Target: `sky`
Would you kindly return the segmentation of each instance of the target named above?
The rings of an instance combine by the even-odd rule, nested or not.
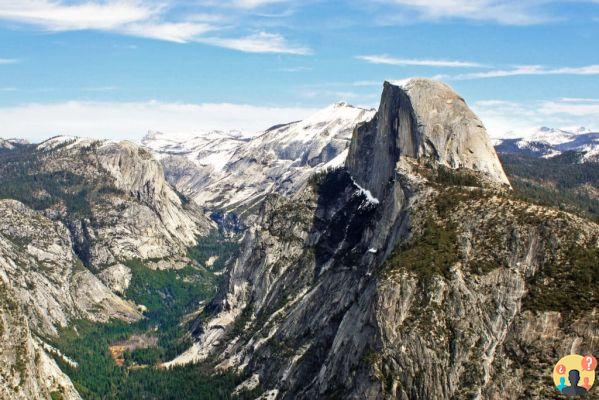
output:
[[[599,131],[599,0],[127,0],[0,0],[0,137],[22,137],[36,142],[57,134],[137,140],[150,130],[191,134],[210,129],[232,129],[254,133],[275,124],[301,119],[333,102],[342,101],[366,107],[377,107],[384,80],[400,80],[415,76],[439,79],[453,86],[482,119],[492,137],[516,137],[533,126],[567,127],[584,126]]]

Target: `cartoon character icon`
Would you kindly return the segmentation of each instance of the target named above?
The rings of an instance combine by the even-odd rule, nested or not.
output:
[[[584,382],[582,386],[585,390],[589,391],[591,387],[590,381],[589,377],[584,377]]]
[[[585,396],[592,389],[595,378],[595,371],[597,364],[596,358],[591,355],[582,356],[575,354],[571,354],[560,359],[553,369],[553,379],[555,389],[566,396]]]
[[[560,380],[559,385],[556,387],[558,391],[562,392],[564,388],[566,388],[567,387],[565,383],[565,377],[561,377],[559,378]]]
[[[575,396],[586,395],[587,391],[584,387],[578,386],[580,379],[580,371],[574,369],[569,371],[569,376],[570,386],[565,387],[562,391],[563,394],[570,396]]]

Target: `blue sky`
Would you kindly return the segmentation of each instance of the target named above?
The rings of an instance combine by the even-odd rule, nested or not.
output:
[[[2,137],[20,136],[36,141],[58,133],[117,138],[138,138],[151,129],[178,132],[189,132],[217,128],[256,131],[275,123],[301,118],[330,103],[343,100],[353,104],[376,107],[383,80],[399,80],[414,76],[435,77],[452,85],[480,115],[493,137],[539,125],[562,127],[585,125],[599,130],[599,0],[342,0],[225,0],[149,1],[127,0],[0,0],[0,120],[3,126]]]

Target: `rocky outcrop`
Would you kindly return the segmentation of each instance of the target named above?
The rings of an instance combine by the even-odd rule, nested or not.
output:
[[[66,327],[69,321],[82,318],[105,322],[112,318],[132,321],[141,318],[135,306],[119,298],[85,267],[73,252],[68,230],[61,222],[54,221],[14,200],[0,200],[0,269],[11,283],[19,303],[26,309],[29,323],[36,332],[46,335],[56,335],[58,328]]]
[[[400,86],[385,82],[379,110],[373,120],[355,130],[347,162],[348,169],[357,182],[376,195],[380,195],[388,181],[392,176],[399,156],[430,160],[453,169],[464,168],[481,172],[491,180],[510,185],[482,123],[468,107],[463,99],[448,86],[440,82],[426,79],[412,79]]]
[[[355,130],[346,168],[313,177],[307,189],[292,198],[270,196],[263,202],[259,217],[245,234],[241,255],[231,268],[220,296],[208,305],[194,327],[197,343],[168,366],[193,362],[209,362],[218,370],[233,370],[249,378],[238,390],[243,391],[260,385],[272,398],[289,399],[343,398],[348,399],[452,399],[547,398],[554,388],[542,380],[566,349],[597,352],[596,292],[585,271],[593,268],[591,260],[599,254],[599,226],[593,222],[512,198],[504,175],[482,127],[451,90],[436,82],[416,80],[401,88],[387,83],[377,118]],[[552,301],[561,291],[583,292],[587,302]]]
[[[66,374],[62,373],[49,353],[42,337],[52,337],[71,322],[81,318],[102,322],[115,318],[130,321],[142,318],[134,304],[128,303],[114,294],[80,263],[73,252],[68,230],[62,223],[54,221],[14,200],[0,200],[0,397],[10,399],[49,399],[51,393],[60,394],[65,399],[81,399]]]
[[[23,312],[21,305],[17,300],[4,271],[0,271],[0,343],[2,350],[0,354],[0,397],[4,399],[24,400],[37,399],[50,399],[51,394],[60,394],[64,400],[80,400],[81,398],[68,377],[62,373],[54,361],[44,350],[38,340],[34,339],[28,326],[27,318]]]
[[[60,184],[59,188],[41,187],[44,192],[34,193],[45,206],[46,215],[64,222],[70,232],[76,253],[86,266],[98,272],[121,261],[131,259],[170,259],[175,262],[185,260],[188,247],[196,243],[197,237],[207,234],[213,224],[203,216],[203,212],[178,193],[166,182],[161,164],[146,150],[130,142],[115,142],[58,136],[35,147],[30,146],[23,150],[23,159],[31,160],[23,168],[32,168],[31,174],[40,176],[40,181],[53,185],[52,179]]]
[[[0,151],[9,151],[14,149],[17,147],[29,144],[29,142],[25,140],[21,139],[6,139],[0,138]]]

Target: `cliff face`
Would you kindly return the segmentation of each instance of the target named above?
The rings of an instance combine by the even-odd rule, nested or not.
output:
[[[598,274],[592,262],[599,252],[599,227],[590,221],[513,199],[501,167],[478,120],[444,84],[418,79],[401,88],[387,84],[377,117],[354,131],[346,170],[342,169],[314,177],[307,190],[291,199],[272,196],[265,201],[258,219],[245,235],[242,254],[229,272],[227,286],[196,323],[197,344],[168,365],[211,360],[217,369],[228,369],[249,375],[239,392],[260,384],[272,397],[287,399],[342,398],[352,399],[546,398],[554,389],[543,381],[560,355],[567,351],[596,352],[598,333],[594,300],[598,295],[588,274]],[[580,293],[587,301],[566,301],[561,293]]]
[[[431,161],[454,169],[463,168],[479,171],[492,180],[509,185],[508,181],[482,123],[459,96],[448,86],[440,82],[423,79],[413,79],[400,86],[385,82],[379,110],[373,120],[357,128],[354,132],[346,166],[356,181],[376,195],[380,195],[391,177],[400,156]]]
[[[76,253],[86,266],[98,272],[123,260],[136,258],[143,259],[170,259],[173,265],[183,265],[187,248],[196,242],[196,238],[207,233],[212,226],[199,209],[177,194],[166,181],[161,164],[146,150],[130,142],[118,143],[70,137],[56,137],[36,146],[22,147],[5,156],[6,160],[0,164],[0,169],[6,177],[6,185],[18,188],[4,195],[12,197],[41,210],[52,219],[63,221],[69,230]]]
[[[28,320],[18,299],[18,295],[12,288],[9,280],[3,270],[0,270],[0,344],[2,351],[0,355],[0,396],[4,399],[24,400],[37,399],[49,399],[52,394],[61,394],[65,400],[77,400],[81,399],[69,378],[61,372],[56,363],[46,352],[43,348],[43,343],[32,335],[28,325]]]
[[[56,336],[59,329],[78,319],[106,322],[112,318],[130,321],[142,318],[134,304],[125,301],[117,296],[86,268],[81,263],[73,252],[68,230],[62,223],[54,221],[14,200],[0,200],[0,385],[1,398],[26,400],[49,398],[52,392],[60,393],[65,399],[80,399],[79,395],[66,375],[62,373],[51,356],[53,351],[45,342],[46,338]]]

